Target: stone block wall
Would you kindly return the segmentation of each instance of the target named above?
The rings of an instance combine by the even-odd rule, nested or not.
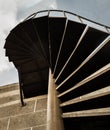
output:
[[[19,95],[18,84],[11,84],[13,85],[9,85],[0,87],[0,130],[46,130],[46,124],[47,106],[47,95],[43,95],[27,99],[25,99],[26,106],[22,107],[20,102]]]

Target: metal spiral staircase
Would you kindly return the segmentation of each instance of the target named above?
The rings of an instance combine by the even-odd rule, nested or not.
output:
[[[26,19],[14,28],[10,33],[6,39],[6,42],[4,47],[6,50],[6,56],[8,56],[9,60],[13,62],[18,71],[19,77],[20,88],[21,98],[22,105],[24,105],[23,98],[27,98],[39,95],[48,93],[47,121],[47,130],[71,130],[75,129],[80,130],[109,130],[110,128],[110,67],[110,28],[101,24],[92,21],[75,14],[66,11],[58,10],[45,10],[33,14]]]

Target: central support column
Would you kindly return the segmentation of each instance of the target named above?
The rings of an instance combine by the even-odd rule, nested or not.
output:
[[[47,130],[64,130],[63,123],[61,115],[61,111],[59,107],[59,101],[57,95],[55,81],[53,78],[53,73],[52,75],[51,70],[49,70],[49,79],[48,94],[47,109]]]

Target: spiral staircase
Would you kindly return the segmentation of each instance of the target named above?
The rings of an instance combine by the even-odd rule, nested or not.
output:
[[[27,98],[48,93],[47,122],[50,125],[47,125],[47,130],[71,130],[75,129],[80,130],[109,130],[110,128],[110,67],[110,29],[109,27],[95,22],[82,17],[76,14],[71,13],[67,11],[57,10],[45,10],[33,14],[27,18],[13,29],[8,36],[4,47],[6,50],[6,56],[8,56],[9,60],[13,62],[18,71],[20,88],[21,100],[22,105],[25,105],[23,98]]]

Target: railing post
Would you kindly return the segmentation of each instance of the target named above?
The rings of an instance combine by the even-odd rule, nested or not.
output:
[[[20,67],[18,69],[19,82],[20,95],[21,107],[22,105],[22,107],[26,105],[26,104],[23,99],[24,97],[23,98],[23,93],[22,88],[23,84],[21,80],[21,76]]]
[[[59,100],[58,100],[56,88],[55,81],[53,78],[53,73],[52,75],[51,70],[49,70],[49,81],[48,90],[48,94],[47,109],[47,130],[64,130],[62,117],[61,116],[61,111],[59,105]]]

